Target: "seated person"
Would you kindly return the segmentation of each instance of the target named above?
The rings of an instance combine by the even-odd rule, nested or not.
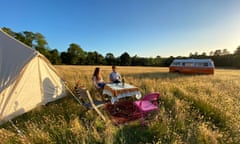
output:
[[[121,76],[116,70],[116,66],[113,65],[112,67],[112,71],[109,76],[110,78],[110,82],[116,83],[120,83],[121,81]]]
[[[100,73],[100,68],[98,67],[96,67],[93,74],[92,78],[94,86],[98,88],[103,89],[105,85],[105,83]]]

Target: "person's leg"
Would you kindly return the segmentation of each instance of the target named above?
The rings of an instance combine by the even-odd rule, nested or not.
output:
[[[105,85],[105,83],[98,83],[98,86],[103,89]]]

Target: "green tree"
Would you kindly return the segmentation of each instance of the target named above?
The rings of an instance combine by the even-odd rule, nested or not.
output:
[[[240,55],[240,46],[238,46],[234,53],[234,55]]]
[[[124,52],[120,57],[120,64],[124,66],[130,66],[131,64],[131,60],[130,55],[126,52]]]
[[[53,49],[55,50],[50,50],[49,54],[50,52],[50,58],[49,59],[52,64],[61,64],[61,56],[60,58],[59,53],[57,49]]]
[[[97,54],[97,64],[101,65],[105,65],[106,64],[104,56],[100,54]]]
[[[25,31],[22,33],[23,37],[23,43],[24,43],[33,48],[33,44],[34,40],[38,40],[35,38],[35,34],[33,32]]]
[[[227,49],[223,49],[222,54],[223,55],[229,55],[230,53]]]
[[[162,58],[160,56],[156,56],[154,64],[156,66],[162,66]]]
[[[106,64],[109,65],[116,65],[116,60],[113,54],[111,53],[107,53],[105,57]]]
[[[84,52],[83,50],[78,44],[72,43],[67,50],[68,55],[70,60],[70,64],[77,65],[75,64],[79,64],[81,63],[81,59],[80,58],[84,59]]]
[[[94,65],[96,60],[95,61],[96,56],[94,52],[87,52],[87,56],[85,60],[85,64],[88,65]]]
[[[13,37],[27,45],[32,48],[35,49],[45,56],[49,59],[50,57],[49,49],[47,47],[47,41],[46,41],[44,36],[40,33],[35,33],[28,31],[21,32],[17,33],[12,31],[10,28],[5,28],[4,26],[3,30]]]
[[[85,64],[92,65],[98,65],[105,64],[105,60],[103,56],[100,54],[99,54],[95,51],[93,52],[89,52],[87,53],[86,62]]]
[[[66,52],[62,52],[60,55],[61,60],[63,64],[67,64],[65,65],[71,64],[71,59],[70,54]]]
[[[232,62],[234,65],[234,67],[240,68],[240,46],[238,46],[233,55],[233,59]]]
[[[34,41],[33,39],[32,44],[33,48],[34,48],[42,54],[49,59],[50,59],[51,55],[49,51],[50,51],[48,47],[48,45],[47,41],[46,41],[44,36],[40,33],[39,34],[38,32],[34,34]]]
[[[170,65],[175,58],[172,56],[170,56],[170,57],[163,59],[164,66],[169,67],[167,66],[171,66]]]
[[[147,58],[141,57],[138,57],[134,58],[134,63],[138,66],[146,66],[147,60]],[[132,61],[131,62],[132,64]]]
[[[138,66],[138,56],[136,55],[132,57],[131,60],[131,65],[134,66]]]
[[[9,28],[3,27],[2,30],[11,36],[15,38],[16,33],[14,32]]]
[[[214,52],[214,56],[218,56],[222,55],[222,53],[220,49],[219,49]]]
[[[24,42],[26,41],[24,35],[21,33],[15,33],[15,38],[23,43],[24,43],[32,48],[31,46],[33,45],[28,45],[28,44]]]

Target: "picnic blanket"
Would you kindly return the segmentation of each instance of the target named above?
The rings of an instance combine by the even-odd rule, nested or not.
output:
[[[135,108],[132,101],[130,100],[121,100],[117,102],[116,101],[113,105],[111,102],[109,102],[105,104],[105,108],[107,111],[113,123],[117,125],[122,124],[128,123],[132,121],[134,121],[140,118],[141,118],[141,113],[135,111]]]

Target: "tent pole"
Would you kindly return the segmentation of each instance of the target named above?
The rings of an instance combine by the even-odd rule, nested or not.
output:
[[[67,88],[70,93],[78,103],[82,105],[81,101],[77,98],[77,97],[71,90],[68,86],[64,84],[66,88]]]
[[[24,136],[22,132],[12,121],[13,120],[9,120],[9,121],[16,130],[19,136],[20,135],[22,138]]]
[[[28,138],[24,136],[23,132],[11,121],[13,120],[9,120],[9,121],[16,130],[19,136],[23,138],[24,138],[25,141],[23,141],[27,144],[31,144]]]

